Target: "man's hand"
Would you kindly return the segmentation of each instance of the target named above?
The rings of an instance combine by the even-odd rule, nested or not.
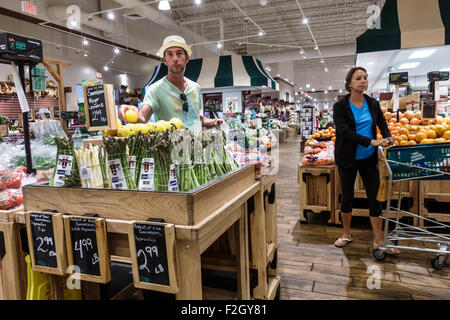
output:
[[[134,110],[139,116],[139,110],[136,106],[130,105],[120,105],[119,112],[118,110],[119,117],[122,121],[126,122],[126,118],[125,114],[127,110]]]

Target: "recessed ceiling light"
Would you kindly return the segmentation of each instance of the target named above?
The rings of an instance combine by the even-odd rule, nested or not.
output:
[[[202,2],[202,0],[195,0],[195,4],[198,5],[200,5]]]
[[[318,46],[315,46],[314,50],[318,50]]]
[[[399,70],[404,69],[412,69],[416,67],[421,63],[419,62],[416,62],[412,63],[405,63],[401,64],[398,68]]]
[[[328,68],[323,69],[326,71],[324,72],[328,72]]]
[[[263,36],[265,34],[264,31],[260,30],[258,33],[259,36]]]
[[[329,92],[326,90],[323,92],[327,94]]]
[[[342,89],[341,90],[340,88],[339,93],[342,93]]]
[[[110,20],[114,20],[115,16],[113,12],[111,11],[110,10],[107,14],[107,18]]]
[[[219,42],[218,41],[217,46],[218,48],[222,48],[222,44]]]
[[[89,46],[89,43],[87,39],[83,39],[83,45],[87,46],[88,44]]]
[[[311,88],[313,89],[310,91],[315,92],[315,88]]]
[[[366,64],[371,65],[375,64],[373,63],[375,62],[369,62]]]
[[[310,84],[306,84],[306,88],[310,88]]]
[[[324,60],[321,60],[322,65],[324,62]]]
[[[166,0],[160,0],[158,5],[158,9],[164,11],[170,10],[171,9],[170,6],[169,2]]]
[[[104,66],[104,70],[107,71],[109,70],[109,67],[108,66]]]
[[[308,23],[308,19],[306,17],[304,18],[303,18],[302,22],[303,24],[307,24]]]
[[[328,89],[331,90],[332,88],[330,85]]]
[[[88,53],[85,52],[84,55],[86,58],[88,55]]]
[[[121,53],[120,52],[120,51],[116,46],[114,49],[114,53],[117,54]]]
[[[300,50],[300,54],[303,55],[304,53],[304,51],[302,50]]]
[[[424,50],[417,50],[412,53],[409,57],[409,59],[425,58],[430,56],[437,50],[435,49],[426,49]]]

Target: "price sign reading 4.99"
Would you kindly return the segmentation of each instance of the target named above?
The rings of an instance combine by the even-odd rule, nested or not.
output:
[[[178,290],[174,265],[174,226],[171,224],[147,222],[134,222],[130,230],[129,237],[130,246],[133,270],[133,275],[135,287],[152,290],[171,293],[176,293]]]
[[[67,240],[67,247],[69,255],[69,263],[78,267],[81,275],[81,280],[87,280],[96,282],[105,283],[110,280],[110,273],[108,249],[106,239],[106,231],[105,222],[103,218],[81,217],[69,217],[65,216],[65,225]]]
[[[41,212],[26,212],[26,219],[28,242],[30,250],[31,261],[33,270],[60,275],[64,274],[67,262],[64,241],[64,232],[63,227],[62,214]]]

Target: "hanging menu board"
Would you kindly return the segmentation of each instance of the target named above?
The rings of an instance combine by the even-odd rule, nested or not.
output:
[[[114,130],[118,129],[117,124],[117,119],[114,96],[114,89],[112,85],[105,84],[103,85],[97,85],[84,87],[85,109],[87,106],[86,119],[86,124],[89,131],[106,130],[104,129]]]
[[[62,214],[41,212],[25,212],[26,219],[27,235],[32,267],[33,270],[48,273],[60,275],[65,274],[67,266],[67,258],[64,241],[64,234]]]
[[[110,269],[108,248],[106,238],[106,226],[104,218],[64,216],[64,224],[67,242],[67,247],[69,264],[79,268],[80,275],[80,279],[83,280],[101,283],[106,283],[110,281]]]
[[[437,105],[436,101],[422,101],[421,111],[421,115],[423,120],[432,120],[436,119],[437,113]]]
[[[130,225],[129,235],[129,239],[133,273],[134,287],[169,293],[178,293],[178,288],[175,267],[175,238],[174,225],[170,224],[150,222],[134,222]]]

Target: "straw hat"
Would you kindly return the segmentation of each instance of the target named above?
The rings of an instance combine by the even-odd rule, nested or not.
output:
[[[169,36],[164,39],[162,47],[159,50],[159,55],[161,58],[164,57],[165,50],[171,47],[180,47],[184,49],[188,55],[189,56],[191,56],[192,52],[191,48],[187,45],[185,40],[181,36],[174,35],[170,36]]]

